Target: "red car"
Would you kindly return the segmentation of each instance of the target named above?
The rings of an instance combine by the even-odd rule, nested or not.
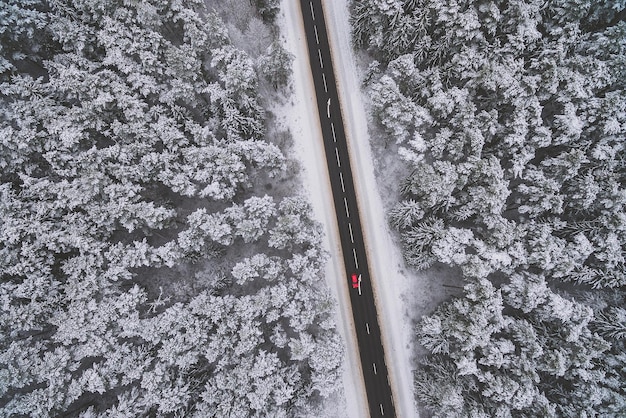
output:
[[[356,274],[352,274],[351,278],[352,280],[352,288],[355,289],[359,288],[359,279]]]

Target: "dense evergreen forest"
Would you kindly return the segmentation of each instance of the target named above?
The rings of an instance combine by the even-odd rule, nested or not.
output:
[[[332,319],[333,304],[325,286],[321,269],[326,256],[321,247],[321,227],[312,219],[306,198],[276,185],[294,174],[284,172],[288,162],[271,137],[259,85],[281,87],[289,73],[289,55],[276,44],[255,60],[232,44],[222,18],[198,0],[3,0],[0,9],[0,417],[130,417],[139,416],[256,417],[306,416],[337,390],[343,349]],[[254,3],[261,19],[269,23],[276,14],[278,1],[260,0]]]
[[[451,298],[421,320],[415,337],[422,345],[415,373],[415,387],[419,405],[440,417],[626,417],[626,90],[626,1],[618,0],[352,0],[351,7],[354,45],[372,58],[365,81],[374,117],[384,134],[374,140],[394,150],[410,169],[398,189],[402,192],[388,218],[400,235],[406,262],[418,270],[443,265],[451,266],[467,283],[462,294]]]

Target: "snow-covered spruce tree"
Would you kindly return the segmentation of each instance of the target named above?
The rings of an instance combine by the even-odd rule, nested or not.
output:
[[[280,10],[280,0],[254,0],[254,3],[259,13],[265,22],[273,22]]]
[[[264,140],[264,112],[257,95],[257,78],[251,58],[231,45],[224,24],[197,1],[168,2],[64,1],[13,0],[0,4],[0,107],[0,306],[0,416],[201,416],[298,416],[336,390],[341,346],[330,315],[332,304],[321,281],[322,253],[319,226],[312,220],[305,198],[256,196],[251,186],[256,175],[271,179],[282,171],[285,159],[278,148]],[[293,341],[308,338],[310,351],[295,353]]]
[[[259,58],[259,70],[269,83],[270,82],[275,89],[286,88],[292,75],[291,65],[294,58],[279,42],[275,41],[268,48],[265,55]]]
[[[25,1],[5,1],[0,6],[0,14],[3,18],[0,22],[0,74],[12,71],[24,70],[28,66],[37,71],[41,71],[43,60],[48,59],[52,50],[42,47],[49,39],[41,37],[41,29],[50,21],[45,12],[46,6],[36,1],[31,2]]]

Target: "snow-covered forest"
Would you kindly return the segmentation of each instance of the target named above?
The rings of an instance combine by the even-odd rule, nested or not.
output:
[[[233,44],[222,16],[199,0],[60,0],[8,0],[0,2],[0,387],[0,416],[128,417],[139,416],[258,417],[306,416],[337,390],[343,349],[332,316],[334,307],[320,271],[326,257],[321,246],[321,226],[312,220],[307,199],[299,194],[287,159],[277,145],[282,134],[270,128],[261,89],[282,88],[289,78],[290,56],[275,42],[255,58]],[[251,6],[270,34],[278,0],[241,1],[232,14]]]
[[[626,2],[622,0],[352,0],[351,6],[354,46],[371,57],[364,84],[370,98],[373,117],[383,133],[374,140],[393,152],[408,170],[388,219],[400,235],[406,262],[417,270],[446,265],[466,282],[462,295],[452,296],[419,323],[415,337],[421,345],[415,372],[415,391],[419,404],[441,417],[513,416],[618,417],[626,416],[626,149]]]

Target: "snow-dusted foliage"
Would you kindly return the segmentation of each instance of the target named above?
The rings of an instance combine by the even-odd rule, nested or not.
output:
[[[611,351],[611,344],[593,331],[590,323],[594,317],[592,309],[584,304],[570,300],[551,291],[546,284],[544,277],[525,274],[511,277],[510,283],[497,290],[486,278],[466,285],[464,296],[442,305],[432,315],[425,317],[419,327],[420,342],[432,354],[415,374],[416,392],[422,402],[442,416],[619,416],[625,407],[619,371],[611,370],[611,365],[620,364],[622,360]]]
[[[443,416],[584,416],[622,416],[626,411],[624,360],[621,324],[610,325],[611,318],[618,322],[622,313],[610,304],[624,305],[626,280],[626,69],[626,4],[622,1],[540,1],[354,0],[351,5],[354,42],[378,60],[369,67],[366,82],[374,116],[386,133],[385,144],[393,143],[412,172],[402,183],[400,201],[390,214],[391,224],[399,230],[407,263],[421,270],[439,262],[460,268],[470,287],[492,282],[505,297],[499,303],[484,304],[506,318],[498,331],[469,348],[456,340],[489,330],[481,324],[482,307],[474,314],[452,312],[476,296],[470,291],[423,321],[421,335],[432,356],[417,383],[422,402]],[[558,372],[539,362],[525,368],[523,373],[488,364],[496,347],[508,346],[513,357],[526,349],[519,346],[510,323],[520,320],[529,321],[527,339],[519,344],[539,344],[544,356],[564,362]],[[579,321],[579,337],[592,338],[597,330],[605,340],[595,343],[585,340],[579,344],[601,347],[582,363],[566,354],[567,335],[545,330],[568,325],[568,321]],[[595,302],[584,298],[594,311],[583,320],[560,316],[582,303],[570,300],[587,289],[595,289]],[[564,301],[540,319],[535,314],[543,303],[534,299],[536,276],[541,277],[543,297]],[[526,379],[493,389],[491,380],[505,372]],[[509,397],[525,389],[523,400]],[[433,326],[448,320],[450,329]],[[564,293],[560,297],[553,293],[558,286]],[[611,304],[597,302],[610,296]],[[538,378],[529,371],[540,368]]]
[[[336,390],[343,349],[331,317],[333,306],[320,275],[325,256],[321,246],[321,227],[310,218],[310,208],[302,196],[277,198],[252,188],[257,177],[269,181],[283,171],[286,159],[277,147],[265,141],[265,114],[257,94],[258,80],[253,60],[231,45],[223,22],[199,1],[67,1],[11,0],[0,3],[0,338],[0,416],[66,416],[99,417],[167,416],[280,417],[303,415]],[[277,1],[257,2],[269,19],[276,11]]]

